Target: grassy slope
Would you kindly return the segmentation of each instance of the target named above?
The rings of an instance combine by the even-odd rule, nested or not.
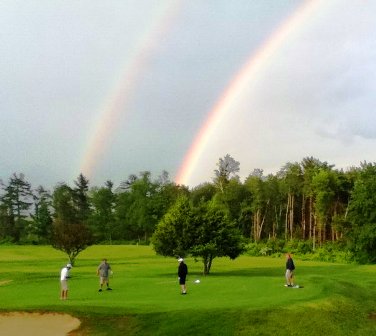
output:
[[[295,260],[297,267],[297,282],[305,287],[301,289],[284,288],[284,259],[241,257],[234,261],[223,258],[214,260],[212,274],[206,277],[201,276],[201,263],[188,259],[189,272],[188,285],[189,295],[180,296],[176,275],[177,263],[174,259],[156,256],[148,246],[93,246],[83,252],[71,272],[69,300],[65,302],[59,301],[59,271],[66,261],[65,255],[48,247],[22,246],[16,247],[0,246],[0,262],[2,266],[0,281],[1,310],[31,310],[68,312],[79,317],[83,322],[80,334],[101,335],[258,335],[367,335],[376,333],[376,321],[368,318],[368,313],[376,311],[376,266],[339,265]],[[95,275],[96,268],[103,257],[107,257],[114,271],[114,276],[111,280],[113,291],[98,293],[98,279]],[[201,284],[194,284],[194,279],[201,279]]]

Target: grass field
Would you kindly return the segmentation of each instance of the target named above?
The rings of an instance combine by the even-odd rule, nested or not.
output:
[[[31,246],[0,246],[0,299],[0,311],[49,311],[69,313],[82,321],[81,328],[72,335],[271,335],[376,335],[376,265],[362,266],[312,262],[295,259],[296,268],[296,283],[305,287],[298,289],[284,287],[284,258],[258,258],[243,256],[233,261],[226,258],[214,259],[210,276],[202,276],[202,263],[187,258],[189,270],[188,283],[188,295],[181,296],[177,279],[177,260],[156,256],[152,249],[146,246],[92,246],[79,255],[69,281],[69,301],[59,300],[59,271],[67,261],[64,254],[49,247]],[[112,291],[98,292],[98,279],[95,271],[103,257],[107,258],[114,272],[111,282]],[[193,282],[200,278],[199,285]]]

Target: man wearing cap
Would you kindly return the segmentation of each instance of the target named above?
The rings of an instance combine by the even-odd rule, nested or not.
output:
[[[181,294],[185,295],[186,293],[186,277],[188,273],[188,268],[186,264],[185,265],[184,260],[183,258],[179,258],[178,260],[179,264],[178,271],[179,283],[181,287]]]
[[[68,296],[68,285],[67,280],[69,277],[69,272],[72,267],[72,266],[70,263],[68,264],[62,268],[60,275],[61,290],[61,294],[60,296],[61,300],[66,300]]]

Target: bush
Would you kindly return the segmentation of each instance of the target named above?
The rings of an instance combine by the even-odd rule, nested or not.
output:
[[[5,236],[7,237],[2,237],[0,240],[0,245],[14,245],[13,238],[9,236]]]
[[[299,241],[297,245],[297,253],[301,254],[305,254],[310,253],[313,251],[313,244],[312,240],[309,240],[305,241]]]
[[[313,252],[313,245],[312,240],[298,240],[294,239],[294,240],[287,241],[283,250],[283,252],[295,254],[300,254],[302,255]]]
[[[272,238],[273,239],[269,239],[266,243],[267,247],[269,247],[270,248],[272,253],[280,253],[284,251],[285,241],[280,239]]]
[[[304,255],[305,259],[310,259],[310,260],[330,262],[345,263],[350,263],[354,261],[354,256],[351,251],[347,250],[342,242],[328,242],[323,245],[317,248],[313,251]]]
[[[259,252],[262,256],[264,256],[271,255],[272,253],[272,249],[270,247],[266,246],[265,246],[261,248]]]
[[[355,261],[354,254],[350,251],[348,249],[344,241],[328,242],[313,250],[313,244],[312,240],[292,240],[285,242],[284,240],[270,239],[271,240],[256,242],[249,242],[245,247],[245,254],[252,256],[270,256],[278,258],[282,256],[285,253],[291,253],[298,256],[304,260],[308,260],[343,263],[350,263]]]
[[[253,242],[251,242],[245,245],[245,254],[249,255],[250,256],[262,256],[261,251],[262,250],[266,248],[267,248],[266,244],[259,242],[260,243]]]
[[[293,239],[286,242],[283,252],[288,253],[296,254],[298,252],[298,248],[300,241],[298,240]]]

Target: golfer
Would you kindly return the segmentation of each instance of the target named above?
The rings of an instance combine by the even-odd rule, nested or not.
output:
[[[107,263],[107,259],[103,259],[100,265],[98,266],[97,271],[97,275],[101,276],[100,277],[100,287],[99,292],[102,292],[103,285],[106,284],[107,290],[112,290],[109,286],[109,274],[112,273],[111,266]]]
[[[295,266],[292,258],[290,254],[286,254],[286,271],[285,275],[286,281],[286,287],[292,287],[294,286],[293,279],[293,273],[295,269]]]
[[[178,260],[179,264],[178,271],[179,283],[181,287],[181,294],[185,295],[187,291],[186,286],[186,277],[188,273],[188,268],[186,264],[185,265],[184,260],[183,258],[179,258]]]
[[[73,266],[69,263],[61,269],[60,278],[61,288],[61,292],[60,296],[61,300],[66,300],[68,297],[68,283],[67,283],[69,276],[69,272],[72,267]]]

